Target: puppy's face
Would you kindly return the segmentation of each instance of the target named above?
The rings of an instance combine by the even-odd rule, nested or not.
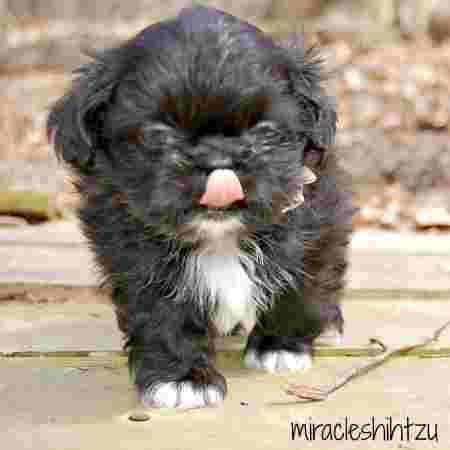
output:
[[[118,87],[116,101],[108,112],[106,123],[110,133],[110,157],[114,165],[112,176],[119,185],[118,189],[126,194],[130,203],[147,222],[153,222],[151,215],[160,224],[166,225],[169,231],[186,232],[188,224],[208,218],[218,220],[238,216],[244,222],[251,223],[257,218],[269,220],[281,214],[281,209],[288,205],[293,194],[301,187],[302,160],[306,139],[294,130],[298,112],[294,103],[273,80],[271,84],[256,74],[240,74],[244,80],[235,80],[236,74],[233,65],[220,68],[224,73],[208,71],[208,78],[216,76],[217,80],[206,79],[206,74],[201,73],[211,60],[200,54],[188,70],[194,79],[169,80],[175,84],[167,86],[160,76],[151,74],[150,78],[160,83],[151,94],[147,94],[148,102],[138,105],[146,95],[148,85],[127,81]],[[143,64],[142,71],[151,71],[153,66],[151,62]],[[224,77],[229,72],[229,81]],[[140,106],[144,117],[140,116]],[[126,116],[126,124],[121,123]]]
[[[49,121],[50,128],[55,131],[55,143],[64,158],[89,180],[109,186],[112,193],[120,195],[123,207],[128,207],[132,215],[162,234],[179,237],[186,242],[194,240],[205,219],[243,224],[248,228],[283,222],[288,210],[301,205],[302,186],[313,176],[305,167],[305,160],[310,152],[320,155],[333,139],[336,115],[321,91],[317,62],[309,60],[301,48],[287,49],[278,46],[255,29],[242,31],[242,25],[218,23],[219,30],[209,27],[194,31],[179,19],[169,27],[144,31],[125,45],[101,55],[96,64],[87,67],[73,90],[55,109]]]

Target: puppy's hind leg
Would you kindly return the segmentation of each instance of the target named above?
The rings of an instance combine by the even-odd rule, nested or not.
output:
[[[277,298],[273,307],[263,315],[249,337],[246,348],[244,362],[248,368],[261,368],[272,372],[283,371],[306,370],[312,366],[313,342],[319,343],[334,344],[339,343],[343,332],[343,317],[339,301],[341,291],[344,284],[343,280],[347,265],[346,259],[347,233],[344,229],[331,231],[327,234],[317,243],[316,255],[313,259],[306,255],[305,262],[305,271],[313,276],[304,282],[304,287],[297,292],[293,290],[285,292]]]
[[[304,296],[292,293],[285,295],[278,300],[278,304],[272,310],[267,312],[253,330],[248,339],[245,352],[244,363],[249,368],[265,369],[270,372],[307,370],[312,367],[313,343],[320,339],[322,343],[331,334],[340,338],[343,324],[342,314],[338,303],[314,304],[303,303]]]
[[[314,337],[321,333],[319,318],[306,309],[301,299],[294,291],[282,295],[273,307],[262,316],[248,338],[244,356],[244,364],[249,368],[264,369],[272,373],[282,371],[300,371],[309,369],[312,365],[312,346]]]

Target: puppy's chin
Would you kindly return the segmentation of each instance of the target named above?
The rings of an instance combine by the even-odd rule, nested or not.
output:
[[[189,244],[198,249],[198,251],[204,251],[213,245],[219,246],[221,250],[226,251],[227,247],[226,243],[230,244],[233,243],[228,249],[236,248],[241,237],[245,234],[246,228],[242,221],[241,214],[238,210],[231,211],[227,209],[207,209],[205,208],[196,213],[190,221],[180,226],[177,231],[177,239],[183,244]]]

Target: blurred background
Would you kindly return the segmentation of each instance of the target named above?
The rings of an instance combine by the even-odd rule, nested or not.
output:
[[[327,89],[338,97],[339,129],[336,146],[344,165],[352,175],[358,213],[355,217],[355,225],[399,230],[450,231],[450,1],[446,0],[214,0],[195,2],[215,6],[253,22],[278,39],[288,38],[291,33],[303,33],[308,44],[322,46],[330,77]],[[82,53],[83,49],[106,47],[131,36],[151,22],[169,17],[194,2],[186,0],[0,0],[0,226],[13,226],[71,217],[77,201],[66,172],[56,161],[47,142],[45,124],[49,105],[61,95],[71,78],[71,71],[88,59]]]

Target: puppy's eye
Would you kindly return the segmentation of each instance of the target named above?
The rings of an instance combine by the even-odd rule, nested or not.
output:
[[[173,128],[166,124],[161,122],[156,122],[154,123],[150,123],[145,125],[141,128],[143,136],[144,136],[145,140],[150,139],[156,139],[154,138],[160,139],[164,138],[165,139],[169,137],[173,136],[174,132]]]
[[[174,129],[168,125],[164,123],[160,122],[156,122],[146,126],[143,129],[148,132],[157,132],[168,133],[172,131]]]
[[[276,123],[272,121],[261,121],[256,124],[252,129],[258,132],[267,132],[265,133],[277,132],[279,131],[278,127]]]
[[[249,153],[254,154],[261,153],[261,151],[266,150],[277,141],[279,140],[280,134],[280,130],[277,123],[270,121],[267,120],[259,122],[254,126],[245,134],[245,138],[249,145]]]
[[[133,144],[138,145],[145,145],[145,143],[154,140],[166,140],[171,139],[173,133],[173,129],[169,126],[163,123],[158,122],[145,125],[141,127],[134,128],[127,131],[126,137],[127,141]]]

